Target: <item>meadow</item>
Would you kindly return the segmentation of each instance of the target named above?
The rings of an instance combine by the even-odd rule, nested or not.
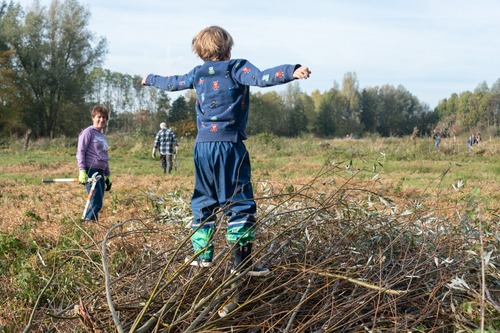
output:
[[[12,140],[0,148],[0,295],[0,332],[133,332],[383,332],[387,331],[440,332],[500,331],[500,270],[498,266],[500,200],[500,139],[487,139],[468,150],[464,138],[444,138],[438,150],[431,138],[377,138],[321,140],[313,137],[285,138],[263,135],[251,137],[246,143],[252,162],[254,190],[258,206],[259,228],[255,260],[270,267],[273,272],[269,277],[257,279],[229,274],[228,246],[224,239],[224,222],[221,216],[216,236],[217,265],[207,272],[184,264],[184,258],[190,255],[190,197],[194,179],[192,161],[193,140],[181,138],[177,170],[168,175],[162,174],[158,160],[151,159],[152,137],[109,135],[113,188],[105,197],[99,224],[83,225],[79,219],[86,199],[83,187],[77,183],[43,184],[42,178],[76,178],[76,138],[34,140],[26,150],[21,140]]]

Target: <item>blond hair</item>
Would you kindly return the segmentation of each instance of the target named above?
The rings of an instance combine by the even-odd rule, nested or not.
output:
[[[226,30],[218,26],[210,26],[200,31],[192,40],[192,51],[196,54],[204,61],[219,61],[228,60],[229,53],[233,46],[233,38]]]

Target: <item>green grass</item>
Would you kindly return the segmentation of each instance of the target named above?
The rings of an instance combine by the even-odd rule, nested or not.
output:
[[[245,143],[250,153],[254,178],[255,181],[276,180],[303,182],[309,177],[314,177],[326,163],[334,164],[341,168],[347,168],[352,163],[350,172],[354,172],[363,179],[369,179],[378,174],[383,174],[397,181],[399,187],[414,187],[418,190],[424,190],[431,184],[439,183],[443,186],[451,186],[458,181],[462,180],[472,187],[491,186],[500,182],[500,146],[498,140],[484,143],[471,152],[463,145],[444,139],[440,150],[435,149],[433,139],[418,139],[412,142],[406,138],[373,138],[357,140],[334,139],[322,140],[308,136],[297,138],[281,138],[268,135],[250,137]],[[76,139],[61,138],[53,140],[41,140],[33,142],[28,150],[24,151],[21,141],[12,143],[7,149],[3,149],[0,161],[0,178],[13,180],[28,184],[39,183],[42,177],[77,177],[76,157]],[[108,135],[110,147],[110,165],[113,177],[118,178],[124,175],[141,176],[156,174],[160,171],[159,160],[150,158],[153,138],[144,136]],[[180,151],[178,157],[179,168],[175,174],[180,177],[194,177],[192,158],[194,139],[179,139]],[[52,170],[63,173],[48,174]],[[349,173],[345,173],[345,177],[349,177]]]

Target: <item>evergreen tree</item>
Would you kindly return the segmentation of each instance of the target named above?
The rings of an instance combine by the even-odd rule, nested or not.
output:
[[[314,130],[315,134],[321,137],[330,137],[338,134],[338,128],[337,124],[340,122],[341,118],[342,102],[342,98],[340,94],[337,90],[331,90],[323,95],[319,101],[318,110],[318,116],[315,123]]]
[[[366,88],[361,91],[360,105],[360,121],[363,131],[371,133],[375,133],[377,128],[379,125],[378,120],[379,120],[376,114],[377,108],[378,88]]]

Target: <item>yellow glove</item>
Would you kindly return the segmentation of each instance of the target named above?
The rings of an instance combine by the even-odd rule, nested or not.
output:
[[[78,182],[81,184],[86,184],[87,180],[88,180],[88,176],[85,170],[79,170]]]

